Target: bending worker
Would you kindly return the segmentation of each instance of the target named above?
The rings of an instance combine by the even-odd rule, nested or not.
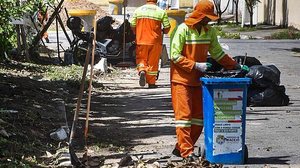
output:
[[[194,153],[194,145],[202,132],[203,124],[202,94],[201,83],[199,78],[203,76],[205,72],[211,65],[210,63],[206,63],[208,51],[213,59],[214,59],[226,69],[241,69],[249,71],[248,67],[237,64],[229,55],[225,54],[220,45],[217,38],[215,29],[207,24],[210,20],[218,20],[218,16],[214,12],[214,6],[212,2],[208,0],[200,0],[191,14],[185,21],[185,22],[179,25],[175,33],[171,42],[171,85],[172,103],[175,116],[176,133],[177,137],[177,143],[172,153],[175,155],[191,161],[198,159]]]
[[[140,77],[139,82],[140,86],[144,86],[147,82],[149,88],[156,88],[155,81],[156,83],[156,77],[158,73],[158,65],[160,57],[162,50],[162,44],[163,34],[167,34],[170,28],[170,24],[166,12],[158,7],[156,4],[158,0],[147,0],[146,4],[136,9],[131,20],[131,26],[133,31],[136,35],[136,59],[137,69]],[[162,31],[162,25],[163,27],[163,33]]]

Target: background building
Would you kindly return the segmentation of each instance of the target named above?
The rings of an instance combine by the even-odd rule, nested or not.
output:
[[[290,26],[294,26],[295,28],[300,29],[300,9],[299,11],[300,1],[298,0],[261,0],[261,3],[258,4],[258,22],[267,24],[283,26],[284,27]]]

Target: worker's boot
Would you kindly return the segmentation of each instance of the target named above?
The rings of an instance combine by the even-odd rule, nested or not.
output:
[[[200,160],[198,156],[193,153],[192,153],[189,155],[185,158],[184,157],[184,162],[189,163],[193,162],[194,163],[198,163]]]
[[[180,151],[176,148],[174,148],[172,152],[172,154],[178,157],[181,157]]]
[[[155,84],[149,84],[148,87],[150,89],[156,88],[159,87]]]
[[[138,74],[140,75],[139,82],[140,87],[141,86],[145,86],[146,82],[146,76],[144,75],[146,75],[145,71],[142,71]]]

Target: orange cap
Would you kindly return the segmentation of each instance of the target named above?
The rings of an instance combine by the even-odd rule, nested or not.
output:
[[[209,0],[200,0],[195,7],[193,12],[191,14],[185,21],[186,24],[190,26],[191,26],[199,22],[205,17],[207,17],[212,20],[216,20],[220,18],[214,13],[214,4]]]

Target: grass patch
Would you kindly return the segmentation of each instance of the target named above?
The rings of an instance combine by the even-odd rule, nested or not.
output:
[[[226,28],[239,28],[240,26],[240,24],[232,23],[230,22],[226,24]]]
[[[217,36],[220,36],[221,38],[228,39],[240,39],[240,33],[236,33],[224,32],[221,26],[214,26],[214,27],[217,31]]]
[[[255,27],[239,27],[237,30],[241,32],[247,32],[251,31],[255,31],[258,29]]]
[[[240,39],[240,33],[231,33],[225,32],[222,32],[218,33],[219,36],[225,39]]]
[[[287,29],[282,31],[271,34],[270,39],[300,39],[300,31],[292,27],[291,27]]]
[[[62,80],[66,81],[71,80],[80,81],[82,77],[83,67],[81,66],[73,65],[71,66],[48,66],[48,67],[45,73],[45,78],[46,78],[51,81],[57,81]]]

